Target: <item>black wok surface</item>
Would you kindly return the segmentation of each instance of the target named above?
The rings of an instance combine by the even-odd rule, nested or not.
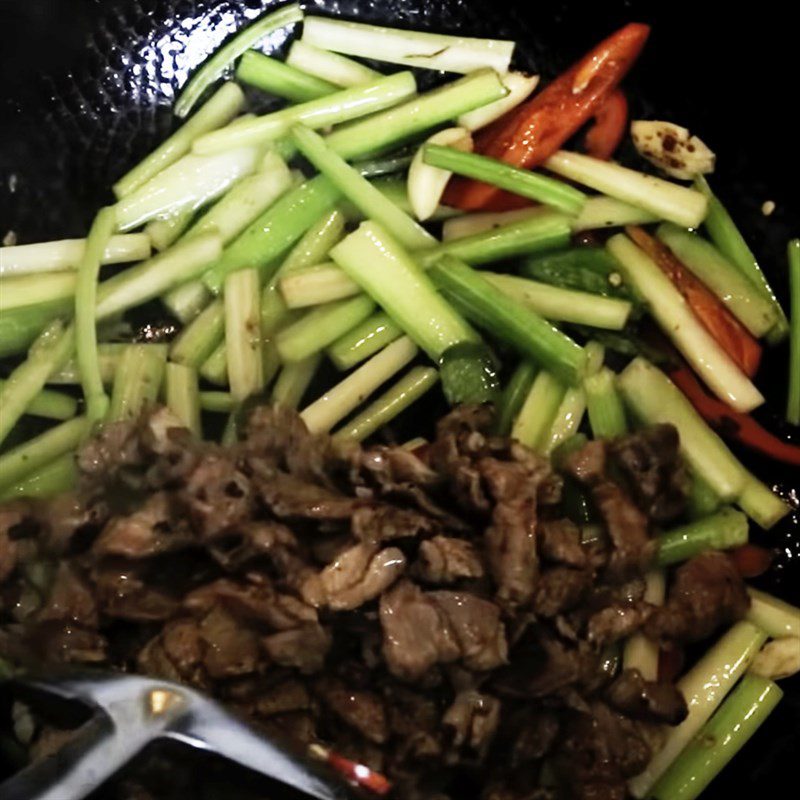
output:
[[[780,296],[786,298],[785,242],[800,233],[796,107],[796,22],[788,4],[769,0],[743,7],[701,0],[691,3],[636,1],[528,3],[516,0],[314,0],[305,8],[365,20],[438,31],[509,37],[518,41],[518,66],[551,77],[619,25],[632,19],[654,25],[650,43],[626,84],[633,117],[665,118],[690,127],[716,151],[719,165],[713,183],[748,238]],[[189,74],[227,36],[276,2],[259,0],[0,0],[0,236],[13,229],[21,242],[83,235],[97,207],[110,201],[109,185],[172,130],[171,102]],[[788,797],[796,793],[796,760],[800,754],[800,680],[785,682],[786,697],[768,723],[703,797],[709,798]],[[796,512],[770,534],[755,533],[753,540],[777,550],[774,568],[757,585],[800,603],[800,513]],[[774,431],[800,443],[800,431],[781,427],[788,353],[785,345],[768,353],[757,381],[769,400],[757,417]],[[797,503],[800,499],[800,470],[740,452],[751,470]],[[760,208],[767,199],[776,202],[776,212],[765,218]],[[284,39],[278,35],[266,48],[280,48]],[[257,108],[266,101],[253,96]]]

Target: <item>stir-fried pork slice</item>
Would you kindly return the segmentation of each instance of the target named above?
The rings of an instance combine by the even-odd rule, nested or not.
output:
[[[17,562],[17,546],[10,534],[13,529],[29,517],[29,509],[23,504],[10,504],[0,508],[0,584],[7,579],[15,569]]]
[[[640,629],[652,615],[653,607],[643,602],[631,601],[633,602],[616,602],[596,612],[590,617],[587,627],[587,639],[599,646],[611,644],[629,636]]]
[[[327,606],[336,611],[352,610],[374,599],[398,579],[405,569],[407,559],[399,549],[392,547],[378,551],[376,545],[360,543],[343,552],[317,575],[310,576],[303,585],[302,592],[305,600],[313,606]]]
[[[553,567],[544,571],[540,576],[537,583],[533,604],[533,608],[536,614],[545,618],[553,618],[578,606],[585,597],[591,587],[593,575],[591,571],[584,569],[580,570],[569,567]]]
[[[665,723],[671,725],[679,725],[686,717],[688,712],[685,700],[674,684],[645,680],[638,669],[625,669],[605,691],[605,698],[613,708],[631,718],[651,722]]]
[[[679,567],[669,591],[667,603],[657,608],[647,625],[646,632],[654,638],[683,641],[696,641],[708,637],[720,627],[737,621],[745,616],[750,606],[749,596],[743,581],[728,556],[720,552],[707,552],[697,556]]]
[[[556,563],[578,568],[582,568],[586,566],[589,560],[587,551],[581,543],[581,535],[580,530],[572,521],[566,519],[543,520],[539,522],[537,533],[537,540],[540,556],[544,559]]]
[[[496,734],[500,719],[501,705],[497,698],[471,690],[459,693],[442,718],[442,724],[450,734],[452,743],[455,749],[467,748],[476,754],[481,759],[485,756]]]
[[[274,515],[282,519],[304,519],[326,521],[350,519],[356,510],[365,505],[365,501],[345,495],[333,490],[298,478],[287,473],[278,472],[266,478],[259,478],[256,482],[257,489],[261,498]]]
[[[76,573],[75,569],[69,563],[61,562],[58,567],[50,591],[48,598],[37,614],[37,620],[53,620],[70,621],[88,628],[97,628],[99,621],[98,609],[95,597],[86,581]]]
[[[450,584],[462,579],[474,579],[483,577],[484,569],[481,557],[475,546],[467,540],[439,535],[420,543],[418,551],[418,559],[414,568],[415,576],[426,583],[441,584]]]
[[[218,679],[250,674],[254,672],[261,657],[258,636],[240,621],[220,607],[215,607],[200,622],[199,629],[204,645],[203,665],[212,679]]]
[[[369,741],[379,744],[383,743],[388,739],[389,729],[385,707],[381,697],[372,691],[350,688],[340,680],[333,678],[323,678],[314,685],[315,690],[326,706],[344,722],[355,729]]]
[[[297,669],[303,674],[309,674],[319,672],[323,667],[332,643],[331,635],[326,629],[317,624],[309,624],[290,630],[284,631],[262,638],[261,643],[268,656],[277,664],[284,667],[292,667]]]
[[[136,622],[148,622],[165,620],[174,615],[180,607],[180,603],[175,594],[165,587],[148,582],[141,569],[127,563],[114,560],[102,564],[94,569],[91,576],[98,605],[103,614],[110,618],[123,619]]]
[[[405,509],[386,504],[378,504],[359,508],[355,511],[352,518],[351,527],[353,535],[360,540],[366,542],[377,542],[408,538],[412,538],[438,530],[440,526],[437,521],[423,514],[412,509]]]

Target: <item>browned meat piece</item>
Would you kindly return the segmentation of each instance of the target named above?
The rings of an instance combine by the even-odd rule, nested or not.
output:
[[[501,706],[500,701],[491,696],[471,690],[459,693],[442,718],[442,725],[449,730],[450,738],[455,749],[467,748],[476,754],[480,759],[484,758],[496,734],[500,719]]]
[[[538,581],[534,598],[533,609],[537,615],[547,618],[552,618],[576,607],[585,597],[592,583],[592,573],[587,570],[579,570],[568,567],[552,567],[542,573]]]
[[[523,708],[518,715],[518,723],[520,730],[514,742],[511,758],[511,763],[513,767],[524,765],[541,759],[551,750],[559,733],[560,728],[559,717],[553,710],[534,708]]]
[[[376,545],[360,543],[343,552],[317,575],[313,575],[306,580],[302,589],[304,600],[315,607],[327,606],[333,610],[352,610],[374,599],[398,579],[405,569],[406,559],[399,549],[391,547],[378,552]]]
[[[366,542],[378,542],[404,538],[414,538],[422,534],[426,534],[436,531],[439,527],[437,522],[418,512],[410,509],[403,509],[387,504],[359,508],[354,512],[351,525],[353,535],[360,540]]]
[[[279,472],[267,478],[260,478],[257,482],[257,489],[263,501],[275,515],[283,519],[348,520],[358,508],[366,504],[364,501],[341,494],[328,488],[307,482],[288,474]]]
[[[540,521],[537,533],[537,540],[540,556],[544,559],[557,563],[577,568],[584,568],[588,562],[588,555],[586,549],[582,546],[580,529],[568,519],[557,519]]]
[[[414,573],[420,580],[430,583],[449,584],[461,579],[483,577],[484,569],[482,560],[474,545],[470,541],[440,535],[420,543],[418,551],[418,560],[415,565]]]
[[[677,429],[668,423],[648,427],[634,433],[620,437],[609,444],[610,454],[617,469],[623,475],[627,487],[637,504],[651,519],[662,522],[677,518],[685,509],[689,485],[688,474],[679,452],[679,438]]]
[[[457,660],[461,654],[460,646],[449,620],[442,607],[408,580],[403,580],[382,596],[380,603],[380,618],[383,631],[383,654],[391,673],[402,680],[415,681],[421,679],[436,663],[447,663]]]
[[[708,552],[699,555],[679,567],[669,591],[667,603],[657,608],[648,623],[645,631],[651,638],[684,641],[696,641],[708,637],[721,626],[730,624],[743,618],[749,609],[750,601],[745,585],[730,559],[722,552]]]
[[[26,645],[34,655],[37,661],[53,663],[74,663],[97,664],[104,662],[108,659],[107,643],[105,637],[94,631],[73,623],[59,620],[45,620],[30,623],[25,632]]]
[[[678,689],[672,684],[645,680],[637,669],[625,669],[605,691],[606,700],[613,708],[631,718],[651,722],[665,723],[669,725],[679,725],[686,717],[688,712],[685,700]]]
[[[36,520],[40,527],[42,544],[46,550],[56,556],[66,555],[76,544],[80,545],[81,533],[86,532],[92,535],[107,520],[108,510],[103,502],[94,502],[88,503],[86,498],[75,492],[69,492],[51,499],[37,506],[35,510]]]
[[[587,630],[587,639],[591,642],[601,646],[613,643],[629,636],[640,629],[647,622],[654,608],[646,603],[638,602],[615,603],[593,614],[588,621]]]
[[[612,711],[602,703],[594,702],[589,713],[571,713],[566,715],[564,738],[558,743],[553,764],[557,774],[567,789],[569,797],[578,800],[624,800],[628,797],[626,779],[642,771],[651,757],[651,751],[646,741],[633,722]]]
[[[210,554],[226,571],[237,572],[254,559],[266,556],[281,575],[303,569],[298,554],[299,547],[297,539],[288,527],[278,522],[252,521],[225,531],[219,535],[211,538],[207,545]]]
[[[179,501],[184,506],[193,526],[201,537],[214,537],[222,531],[244,524],[252,517],[254,508],[254,492],[247,477],[237,469],[231,457],[217,453],[209,452],[199,460],[179,494]]]
[[[36,618],[40,621],[53,620],[73,622],[88,628],[97,628],[99,621],[97,603],[89,585],[78,575],[73,567],[67,563],[63,562],[59,564],[47,600],[38,613]]]
[[[310,624],[301,627],[273,634],[261,640],[263,648],[269,656],[276,664],[286,667],[294,667],[304,674],[308,674],[318,672],[322,669],[331,645],[331,635],[326,629],[317,624]]]
[[[104,615],[113,618],[124,619],[137,622],[146,622],[166,620],[179,609],[180,603],[172,593],[166,589],[146,582],[138,569],[126,564],[109,563],[95,568],[92,575],[98,606]]]
[[[332,678],[323,678],[315,684],[315,690],[327,707],[341,720],[356,730],[369,741],[380,744],[387,740],[389,732],[386,710],[382,699],[372,691],[350,688],[342,681]]]
[[[144,459],[139,436],[140,432],[139,425],[131,420],[104,425],[81,449],[78,455],[78,464],[82,476],[90,481],[104,482],[114,478],[119,471],[127,468],[143,466]]]
[[[204,638],[199,625],[194,619],[179,619],[168,622],[162,630],[160,643],[164,654],[184,680],[194,683],[198,682],[197,671],[201,668],[205,646]]]
[[[154,556],[190,546],[193,540],[188,530],[177,521],[171,507],[171,497],[164,491],[151,495],[138,510],[129,515],[113,517],[106,525],[92,547],[96,557],[115,556],[136,559]]]
[[[490,524],[485,533],[486,555],[492,577],[497,586],[497,599],[504,608],[512,610],[529,603],[533,597],[538,570],[536,538],[537,514],[537,493],[540,475],[525,469],[521,464],[504,462],[488,458],[481,461],[481,472],[495,502]]]
[[[430,488],[441,485],[441,477],[413,452],[402,448],[377,446],[359,454],[359,467],[366,472],[381,489],[383,493],[390,494],[398,488],[401,492],[409,484]]]
[[[211,678],[218,679],[250,674],[254,672],[260,657],[259,639],[254,632],[246,627],[234,617],[219,607],[214,609],[200,621],[199,627],[200,636],[204,644],[203,664]]]
[[[504,627],[500,618],[500,609],[491,602],[465,592],[437,591],[428,593],[428,597],[442,609],[448,620],[454,636],[459,646],[461,657],[465,666],[470,670],[485,671],[494,669],[506,663],[508,651]]]
[[[298,680],[286,680],[260,693],[255,704],[255,710],[258,715],[264,718],[296,711],[303,711],[312,708],[311,697],[305,685]]]
[[[239,617],[263,623],[276,631],[286,631],[317,622],[317,614],[314,608],[292,596],[277,592],[266,578],[253,576],[252,580],[243,583],[227,579],[220,579],[197,589],[186,596],[183,603],[185,608],[193,613],[206,614],[218,605],[222,605]]]
[[[28,508],[23,504],[11,504],[0,507],[0,583],[6,580],[15,569],[17,562],[17,547],[10,535],[10,531],[24,521],[28,515]]]
[[[565,462],[566,471],[582,483],[589,485],[593,484],[605,477],[607,454],[607,442],[603,440],[593,440],[588,442],[579,450],[570,454]]]

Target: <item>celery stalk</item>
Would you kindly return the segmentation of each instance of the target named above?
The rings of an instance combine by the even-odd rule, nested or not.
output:
[[[107,419],[110,422],[137,418],[145,409],[154,405],[158,399],[166,365],[166,352],[147,345],[129,345],[124,350],[116,371]]]
[[[327,354],[336,367],[342,371],[350,369],[365,359],[371,356],[402,335],[402,331],[385,312],[378,312],[351,329],[330,345],[327,350]]]
[[[318,369],[321,359],[321,355],[317,353],[302,361],[284,365],[280,371],[272,390],[272,399],[275,404],[286,408],[297,409],[308,389]]]
[[[328,95],[338,90],[334,84],[320,78],[308,74],[288,64],[262,54],[251,49],[242,56],[236,71],[237,80],[273,95],[284,98],[294,103],[302,103]]]
[[[195,436],[200,437],[202,433],[200,414],[200,401],[197,371],[191,367],[169,362],[166,366],[165,384],[166,405],[187,429],[191,431]]]
[[[306,73],[317,77],[341,87],[356,86],[371,82],[380,77],[380,73],[360,63],[333,52],[316,47],[302,40],[295,40],[292,45],[286,59],[286,63]]]
[[[258,270],[249,267],[230,274],[226,277],[224,289],[225,323],[225,347],[230,394],[236,402],[241,402],[247,398],[262,391],[264,387],[264,377],[260,315],[260,287]]]

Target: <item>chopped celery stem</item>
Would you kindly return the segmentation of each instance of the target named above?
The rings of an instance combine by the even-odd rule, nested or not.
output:
[[[744,514],[728,507],[710,516],[690,522],[659,535],[657,563],[661,567],[687,560],[708,549],[725,550],[745,544],[748,540],[748,520]]]
[[[789,243],[788,250],[790,298],[791,319],[790,332],[789,373],[789,387],[787,401],[786,419],[793,425],[800,425],[800,239],[794,239]]]
[[[497,407],[494,432],[501,437],[510,435],[513,424],[525,400],[529,393],[538,369],[531,361],[521,360],[503,391]]]
[[[252,50],[243,54],[236,71],[236,78],[240,81],[268,93],[287,99],[294,103],[301,103],[323,97],[337,91],[337,86],[315,76],[310,75],[285,63]]]
[[[158,350],[147,345],[130,345],[124,350],[116,371],[107,421],[111,422],[137,418],[146,407],[155,404],[159,396],[166,363],[166,355],[163,350]]]
[[[327,355],[338,369],[344,371],[349,369],[375,353],[402,335],[402,330],[396,326],[389,316],[383,312],[378,312],[344,334],[327,348]]]

